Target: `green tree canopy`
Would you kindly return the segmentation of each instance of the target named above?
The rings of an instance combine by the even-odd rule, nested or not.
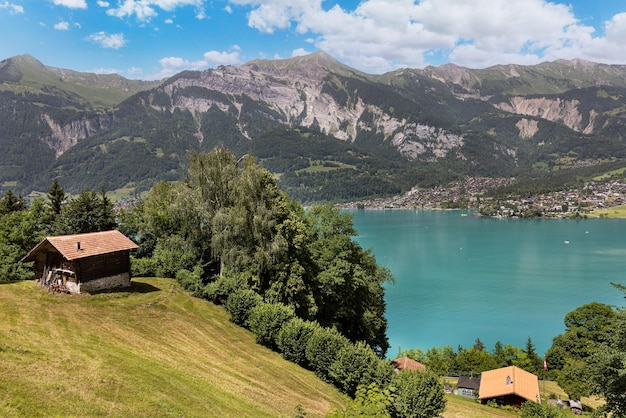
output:
[[[5,194],[0,200],[0,215],[25,210],[27,207],[25,199],[20,195],[16,196],[13,191],[9,189]]]
[[[196,263],[202,271],[200,282],[192,286],[206,286],[205,294],[217,303],[224,303],[227,298],[215,298],[216,283],[225,275],[238,275],[245,278],[245,287],[257,292],[267,303],[279,303],[291,307],[296,315],[304,320],[314,320],[326,327],[335,327],[353,342],[364,341],[379,354],[384,354],[388,348],[383,284],[391,280],[390,272],[377,264],[372,252],[363,250],[352,238],[355,234],[351,217],[330,206],[316,207],[306,211],[277,188],[275,180],[268,171],[258,166],[253,156],[237,159],[231,151],[219,147],[209,154],[191,154],[186,182],[173,184],[159,183],[150,192],[146,198],[132,209],[133,215],[122,215],[127,227],[137,238],[144,256],[152,257],[151,269],[157,272],[166,272],[171,278],[179,269],[196,270],[188,262]],[[185,274],[185,283],[190,283],[191,275]]]
[[[404,371],[394,375],[392,379],[391,385],[394,389],[395,396],[393,402],[393,406],[394,416],[400,417],[429,418],[438,416],[444,411],[446,403],[443,386],[435,375],[429,372],[422,372]]]
[[[619,417],[626,416],[626,309],[621,307],[611,320],[610,330],[607,337],[602,337],[603,343],[598,346],[588,362],[590,366],[587,374],[592,393],[603,397],[606,403],[598,412],[608,416]],[[615,287],[626,293],[626,287],[614,283]],[[598,331],[593,327],[592,332]],[[598,322],[605,324],[603,320]]]
[[[57,234],[72,234],[94,232],[115,229],[117,225],[112,202],[107,196],[103,188],[100,194],[90,189],[84,189],[79,195],[73,198],[62,207],[60,215],[57,217],[56,230]]]

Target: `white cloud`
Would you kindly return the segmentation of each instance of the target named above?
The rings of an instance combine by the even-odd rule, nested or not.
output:
[[[158,61],[161,66],[161,70],[157,73],[147,78],[152,79],[162,79],[173,75],[179,72],[186,70],[201,70],[207,68],[207,63],[203,60],[192,62],[179,57],[165,57]]]
[[[110,6],[110,3],[108,1],[98,0],[97,3],[97,5],[103,8],[106,8]]]
[[[54,29],[58,30],[65,31],[69,29],[69,23],[65,21],[60,21],[54,25]]]
[[[239,52],[236,51],[232,52],[227,52],[209,51],[203,55],[205,59],[209,66],[224,65],[237,65],[241,63]]]
[[[118,5],[120,6],[116,8],[108,9],[106,13],[111,16],[114,16],[120,18],[128,17],[135,15],[137,19],[141,21],[145,21],[149,20],[157,15],[156,11],[152,8],[150,4],[140,1],[130,0],[126,0]]]
[[[24,9],[23,6],[12,3],[6,1],[4,2],[0,2],[0,9],[4,9],[8,10],[10,14],[20,14],[24,13]]]
[[[180,7],[191,6],[196,7],[196,18],[201,19],[206,17],[203,6],[204,0],[120,0],[117,7],[113,8],[107,10],[107,14],[113,16],[120,18],[130,17],[134,15],[139,21],[148,21],[158,15],[156,8],[170,12]]]
[[[120,74],[120,71],[116,69],[108,68],[110,69],[104,68],[97,68],[91,71],[96,74]]]
[[[159,62],[161,69],[158,73],[148,77],[150,79],[160,79],[168,77],[185,70],[203,70],[221,65],[237,65],[242,63],[239,54],[239,47],[236,45],[232,47],[233,52],[229,52],[209,51],[203,54],[203,59],[195,61],[191,61],[178,57],[168,57],[162,58]]]
[[[124,46],[127,42],[124,37],[123,33],[112,34],[108,34],[102,31],[100,32],[94,33],[89,36],[88,39],[97,43],[104,48],[118,49]]]
[[[445,57],[460,65],[476,67],[508,63],[533,64],[546,60],[576,57],[626,63],[626,17],[626,13],[616,15],[605,24],[605,34],[601,35],[576,17],[573,6],[542,0],[363,0],[352,10],[346,10],[337,5],[326,9],[322,7],[323,0],[229,0],[230,4],[249,7],[248,25],[266,34],[288,29],[313,39],[316,48],[325,50],[343,62],[365,71],[382,72],[402,67],[422,67],[435,57]]]
[[[174,21],[170,18],[166,19],[165,19],[164,23],[169,24],[173,24]]]
[[[309,51],[307,51],[303,48],[299,48],[295,50],[293,50],[291,56],[294,57],[302,56],[312,53]]]
[[[205,8],[199,7],[197,8],[196,9],[196,16],[195,14],[196,19],[201,20],[207,19],[208,17],[204,9]]]
[[[131,67],[133,68],[128,69],[127,74],[133,75],[135,76],[139,76],[144,73],[142,68],[135,67]]]
[[[85,9],[87,8],[87,4],[85,0],[53,0],[53,3],[58,6],[62,6],[70,8]]]

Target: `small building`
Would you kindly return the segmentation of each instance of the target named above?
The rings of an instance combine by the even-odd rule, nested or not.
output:
[[[117,230],[99,232],[48,237],[35,246],[20,262],[34,262],[35,274],[35,280],[39,282],[41,286],[50,290],[61,291],[76,294],[83,292],[92,292],[114,288],[130,286],[130,250],[138,248],[136,244]]]
[[[479,391],[479,398],[482,404],[490,401],[494,401],[499,405],[508,405],[520,408],[523,402],[530,401],[540,403],[540,396],[538,380],[537,376],[515,366],[510,366],[502,368],[483,372],[481,376]]]
[[[459,376],[457,386],[457,394],[461,396],[473,398],[477,397],[479,392],[480,384],[481,380],[480,378],[464,376]]]
[[[583,409],[583,407],[581,401],[577,400],[569,400],[569,404],[571,412],[576,415],[582,415]]]
[[[403,371],[407,370],[412,371],[416,371],[418,370],[423,371],[427,370],[425,365],[407,357],[405,355],[404,357],[400,357],[392,361],[392,365],[396,371]]]

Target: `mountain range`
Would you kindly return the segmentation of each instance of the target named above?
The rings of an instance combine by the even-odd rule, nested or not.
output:
[[[27,54],[0,61],[0,187],[25,194],[46,190],[54,177],[71,193],[87,188],[141,192],[159,180],[184,179],[189,152],[205,152],[219,146],[230,148],[237,156],[254,155],[259,163],[276,175],[279,186],[300,201],[349,200],[401,193],[413,187],[438,185],[466,176],[519,177],[582,166],[597,165],[626,158],[626,66],[600,64],[581,60],[562,60],[530,66],[504,65],[475,70],[450,64],[422,69],[403,69],[380,75],[366,74],[349,67],[322,52],[284,60],[255,60],[239,66],[221,66],[203,71],[185,71],[165,80],[148,82],[48,67]]]

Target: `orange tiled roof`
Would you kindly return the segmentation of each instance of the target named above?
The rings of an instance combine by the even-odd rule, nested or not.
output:
[[[116,230],[69,235],[47,237],[29,252],[22,260],[23,262],[34,261],[34,256],[42,248],[48,245],[51,245],[68,260],[73,260],[120,251],[138,248],[136,244],[120,232]]]
[[[501,396],[514,394],[522,397],[528,400],[536,402],[540,401],[538,378],[533,374],[514,366],[510,366],[502,368],[483,372],[481,376],[479,392],[479,399],[488,399]]]
[[[401,357],[392,361],[392,363],[396,369],[401,370],[409,370],[413,371],[418,370],[427,370],[425,365],[407,357]]]

